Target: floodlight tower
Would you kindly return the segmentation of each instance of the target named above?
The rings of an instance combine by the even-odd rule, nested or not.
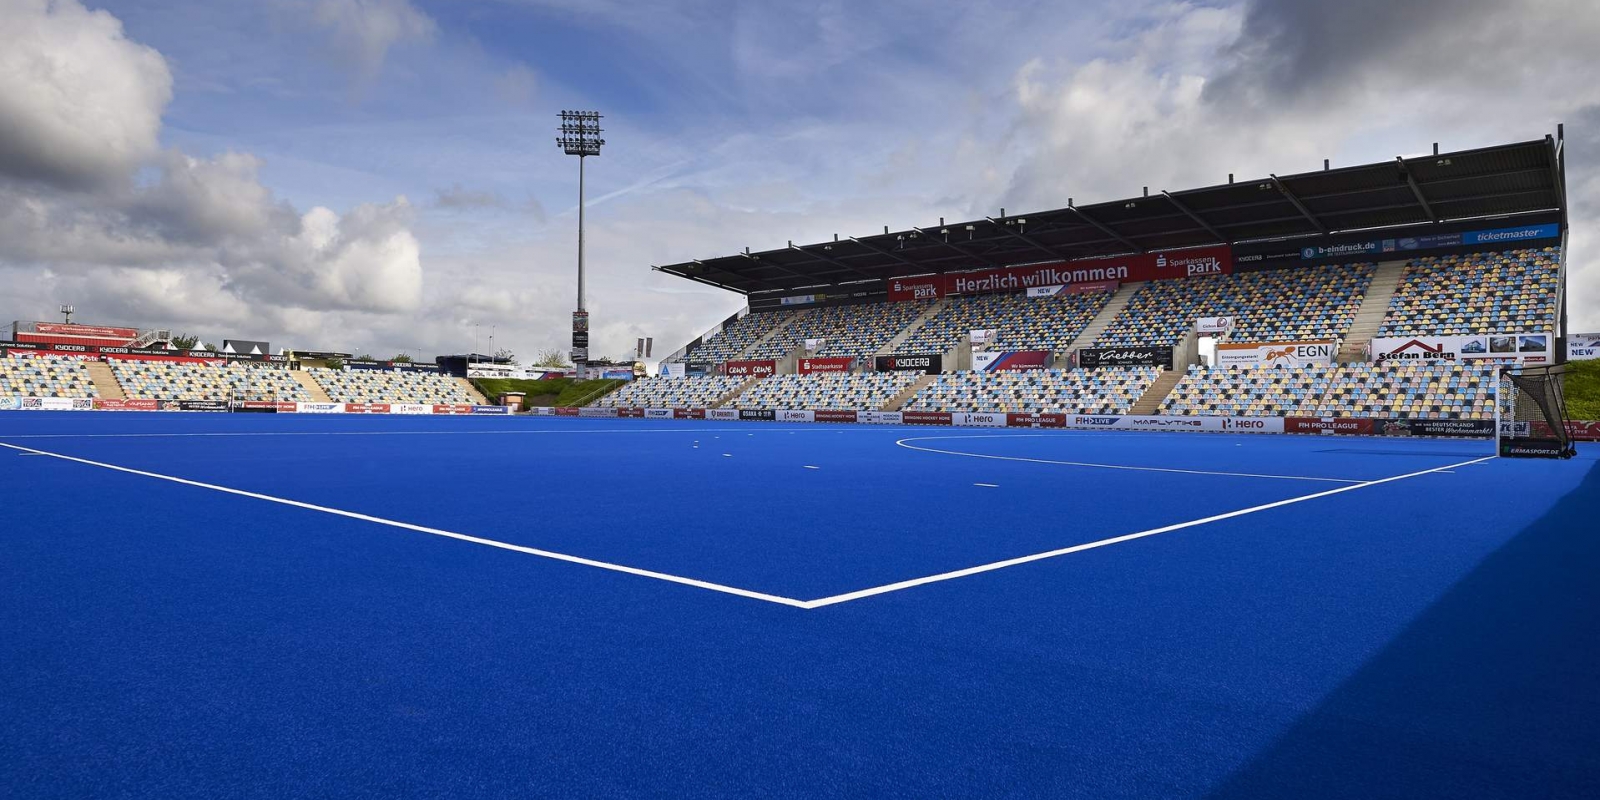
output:
[[[573,316],[572,358],[579,378],[586,378],[588,357],[588,314],[585,308],[584,243],[584,157],[599,156],[604,142],[600,125],[601,113],[590,111],[563,111],[559,115],[561,122],[557,143],[567,155],[579,156],[578,261],[577,306]]]
[[[58,311],[63,314],[65,319],[65,324],[71,324],[71,318],[75,311],[74,306],[67,304],[61,304]]]

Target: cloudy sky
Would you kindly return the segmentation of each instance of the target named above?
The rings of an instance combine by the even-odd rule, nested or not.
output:
[[[1295,172],[1424,152],[1538,138],[1567,123],[1575,328],[1600,331],[1600,19],[1591,0],[1260,0],[1241,2],[913,2],[652,0],[0,0],[0,317],[53,320],[57,304],[74,303],[80,321],[180,328],[208,338],[270,339],[275,346],[431,355],[472,349],[475,329],[523,355],[561,345],[575,293],[576,162],[554,147],[555,112],[568,107],[605,111],[608,147],[589,167],[589,298],[596,354],[622,355],[643,335],[667,353],[743,305],[742,298],[649,271],[648,266],[954,218],[1134,196],[1142,187],[1184,189],[1242,176]]]

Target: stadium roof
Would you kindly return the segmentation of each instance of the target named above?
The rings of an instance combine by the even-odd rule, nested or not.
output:
[[[1053,210],[993,217],[799,246],[685,262],[653,269],[744,294],[789,291],[879,280],[892,277],[1114,255],[1214,244],[1328,235],[1332,233],[1541,212],[1565,211],[1560,139],[1548,136],[1539,140],[1290,175],[1274,175],[1188,191],[1157,193],[1121,200]]]

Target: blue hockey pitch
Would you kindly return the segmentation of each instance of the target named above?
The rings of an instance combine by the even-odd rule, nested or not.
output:
[[[552,796],[753,797],[1592,797],[1600,794],[1600,449],[1566,462],[1494,460],[1485,441],[1004,430],[689,421],[17,412],[0,417],[0,794],[19,797]]]

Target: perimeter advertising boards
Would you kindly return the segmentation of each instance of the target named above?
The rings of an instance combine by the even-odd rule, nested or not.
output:
[[[798,371],[801,374],[845,372],[851,372],[855,360],[851,357],[826,357],[824,358],[803,358],[799,360]]]
[[[1600,333],[1586,333],[1582,334],[1569,334],[1567,342],[1567,360],[1583,360],[1600,359]]]
[[[730,361],[724,363],[723,373],[730,376],[765,377],[775,374],[776,360],[762,360]]]
[[[1173,279],[1231,273],[1233,269],[1232,249],[1227,244],[1182,250],[989,269],[930,276],[891,278],[888,287],[889,300],[930,299],[952,294],[962,295],[1005,292],[1025,292],[1036,288],[1077,286],[1083,284],[1099,284],[1106,286],[1123,282]]]
[[[942,355],[934,354],[879,356],[875,358],[875,367],[877,372],[902,371],[910,371],[923,372],[929,374],[939,374],[942,370]]]
[[[1172,368],[1172,348],[1168,346],[1139,346],[1099,348],[1082,348],[1077,351],[1078,366],[1084,368],[1135,366],[1158,366],[1168,369]]]
[[[975,351],[972,355],[972,366],[975,371],[1018,371],[1049,368],[1054,355],[1049,351]]]
[[[1215,353],[1217,366],[1277,366],[1292,367],[1332,364],[1338,351],[1338,343],[1330,340],[1266,343],[1224,343],[1216,345]]]
[[[1525,334],[1507,333],[1484,335],[1449,336],[1384,337],[1373,339],[1371,343],[1372,360],[1380,362],[1393,361],[1421,361],[1492,360],[1517,361],[1536,364],[1550,362],[1553,357],[1553,336],[1545,333]]]

